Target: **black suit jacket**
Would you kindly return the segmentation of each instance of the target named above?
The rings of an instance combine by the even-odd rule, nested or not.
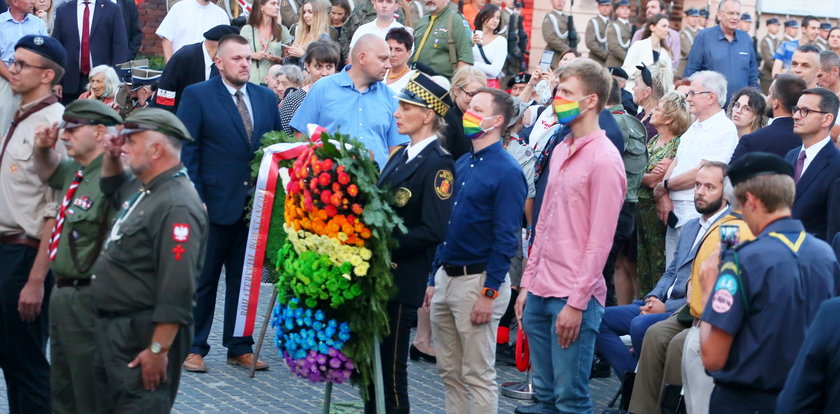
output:
[[[127,43],[125,25],[120,7],[109,0],[95,0],[93,18],[90,28],[90,38],[91,68],[100,65],[114,66],[129,60],[129,52]],[[65,93],[72,94],[78,93],[84,85],[80,84],[80,54],[81,44],[78,25],[76,1],[68,1],[57,8],[52,37],[59,41],[64,47],[67,53],[67,59],[65,67],[66,72],[62,80],[62,85]]]
[[[427,146],[415,157],[406,164],[404,156],[406,147],[396,150],[382,171],[378,185],[393,193],[398,201],[410,194],[404,205],[395,205],[395,211],[403,220],[408,232],[404,234],[396,229],[394,234],[399,246],[392,251],[392,260],[397,266],[393,273],[398,292],[392,300],[407,306],[419,307],[422,303],[436,247],[444,240],[453,202],[450,191],[439,191],[446,175],[450,177],[449,185],[453,184],[451,180],[454,175],[454,162],[449,152],[442,148],[439,142],[435,141]],[[397,192],[403,196],[396,197]]]
[[[832,241],[833,234],[829,235],[828,224],[832,201],[835,196],[833,193],[840,177],[840,152],[830,141],[819,152],[802,175],[796,186],[796,194],[792,212],[793,217],[802,221],[806,231],[823,240]],[[794,166],[802,147],[800,146],[790,151],[785,158],[790,163]],[[832,217],[832,221],[836,219]]]
[[[139,15],[137,7],[134,0],[116,0],[121,9],[127,36],[127,41],[129,53],[128,60],[134,59],[137,55],[140,49],[143,35],[139,23]]]
[[[166,109],[172,112],[176,112],[185,87],[205,81],[203,42],[193,44],[187,45],[178,50],[170,59],[166,65],[159,81],[157,94],[152,106]],[[218,72],[212,65],[210,77],[218,76]]]
[[[781,157],[785,157],[791,150],[802,145],[801,138],[793,132],[793,117],[778,117],[771,124],[741,137],[731,158],[730,165],[738,159],[748,153],[755,152],[766,152],[775,154]]]

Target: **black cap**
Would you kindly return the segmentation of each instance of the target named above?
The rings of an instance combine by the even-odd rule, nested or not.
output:
[[[752,22],[752,18],[750,14],[749,13],[745,13],[741,15],[741,20],[746,21]]]
[[[744,155],[729,167],[727,174],[733,187],[749,179],[757,176],[783,174],[793,177],[794,171],[793,166],[782,158],[774,154],[763,152],[752,152]]]
[[[433,110],[442,117],[446,115],[447,111],[451,108],[452,104],[448,90],[436,82],[431,78],[421,72],[417,72],[402,91],[395,97],[399,100],[407,103],[424,107]]]
[[[832,25],[831,24],[826,22],[827,23],[821,23],[820,28],[822,30],[827,30],[827,31],[832,29]]]
[[[778,18],[771,18],[767,20],[766,25],[776,24],[780,24],[780,22]]]
[[[624,79],[627,80],[629,79],[629,75],[620,67],[614,66],[612,66],[608,68],[609,73],[613,76],[616,76]]]
[[[38,54],[52,61],[60,66],[64,67],[66,62],[66,50],[58,41],[48,36],[36,35],[27,35],[20,39],[15,46],[15,51],[19,48],[23,48]]]
[[[695,16],[700,16],[700,11],[693,7],[691,8],[689,8],[685,13],[686,16],[692,16],[697,17]]]
[[[218,41],[224,36],[232,34],[239,34],[240,30],[236,26],[228,25],[218,25],[203,33],[205,39],[213,41]]]
[[[507,86],[508,88],[512,88],[513,85],[520,84],[527,84],[531,79],[531,75],[524,72],[520,72],[509,79]]]
[[[784,23],[785,28],[786,27],[794,27],[798,28],[799,26],[798,22],[795,20],[789,20]]]

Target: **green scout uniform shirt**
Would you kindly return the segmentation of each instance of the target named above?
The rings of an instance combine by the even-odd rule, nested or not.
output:
[[[450,78],[453,74],[458,62],[473,64],[472,38],[472,32],[466,20],[462,16],[447,6],[437,16],[429,15],[424,16],[414,27],[415,45],[416,50],[412,58],[412,62],[421,62],[429,66],[440,75]],[[454,41],[456,63],[450,60],[449,41],[450,35]]]
[[[152,323],[177,323],[187,325],[192,323],[193,296],[197,279],[203,264],[207,238],[208,218],[193,184],[186,174],[182,165],[163,172],[145,185],[126,174],[101,179],[102,191],[107,195],[115,195],[114,200],[125,200],[94,269],[96,277],[92,286],[97,310],[122,315],[150,310]]]
[[[107,231],[115,212],[100,189],[100,179],[102,160],[101,154],[82,170],[83,178],[65,212],[65,219],[55,258],[51,265],[53,272],[61,278],[82,279],[90,278],[92,266],[100,252],[101,242],[107,235]],[[59,191],[62,200],[81,165],[73,159],[64,158],[46,184]]]

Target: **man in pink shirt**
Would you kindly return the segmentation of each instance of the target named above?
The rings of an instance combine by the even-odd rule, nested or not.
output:
[[[559,83],[553,104],[559,122],[570,125],[572,132],[556,148],[548,168],[547,184],[530,256],[521,281],[521,290],[516,305],[516,314],[529,337],[534,389],[539,410],[543,413],[592,413],[592,406],[588,386],[596,336],[604,308],[606,288],[602,272],[610,249],[626,190],[625,173],[621,155],[598,124],[598,116],[609,94],[611,78],[607,70],[590,59],[579,59],[558,70]]]

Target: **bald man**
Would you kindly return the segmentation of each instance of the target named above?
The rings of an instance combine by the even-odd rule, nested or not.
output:
[[[408,142],[408,138],[398,133],[393,115],[397,107],[397,102],[389,88],[382,82],[389,67],[390,50],[387,43],[377,35],[369,34],[359,38],[351,51],[351,65],[346,67],[339,73],[323,78],[313,86],[289,124],[296,130],[298,136],[306,133],[308,124],[320,125],[333,134],[338,130],[360,140],[372,154],[380,169],[384,167],[391,149]]]

